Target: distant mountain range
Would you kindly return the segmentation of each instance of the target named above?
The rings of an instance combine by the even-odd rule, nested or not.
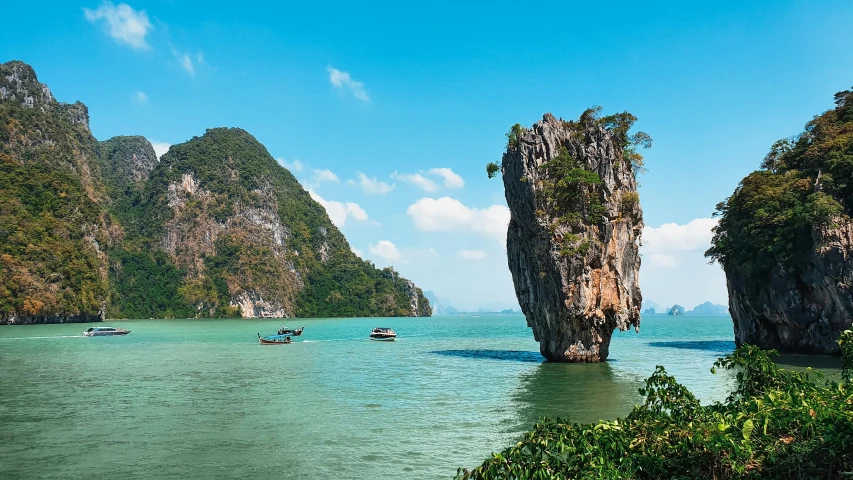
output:
[[[476,308],[461,309],[456,307],[448,300],[438,296],[432,291],[425,291],[424,295],[428,300],[433,309],[432,312],[433,315],[447,315],[467,313],[484,314],[521,314],[520,308],[500,308],[501,305],[486,304]]]
[[[673,316],[679,316],[683,315],[690,316],[729,316],[728,306],[719,304],[714,304],[708,301],[696,306],[692,310],[686,311],[681,306],[676,304],[667,308],[662,307],[652,300],[644,300],[641,307],[643,314],[650,315],[665,315],[672,313]]]

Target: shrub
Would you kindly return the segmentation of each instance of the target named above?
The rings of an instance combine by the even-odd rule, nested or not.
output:
[[[811,369],[801,372],[782,369],[773,362],[775,351],[764,351],[752,346],[743,346],[716,362],[713,367],[736,371],[737,389],[722,403],[702,406],[696,398],[660,365],[639,392],[646,398],[626,418],[589,424],[577,424],[558,419],[541,421],[514,446],[497,453],[473,470],[458,469],[457,479],[505,479],[622,478],[645,479],[667,478],[712,479],[851,478],[853,467],[853,334],[849,330],[841,336],[843,358],[842,383],[823,381],[820,373]]]

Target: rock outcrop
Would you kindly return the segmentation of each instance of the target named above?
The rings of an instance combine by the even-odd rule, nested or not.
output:
[[[733,268],[725,267],[731,314],[733,319],[736,345],[752,344],[785,352],[819,354],[839,354],[838,335],[853,325],[853,225],[848,218],[835,218],[835,225],[813,230],[813,241],[817,248],[809,250],[807,263],[795,271],[786,270],[779,265],[773,269],[767,281],[757,285],[754,281]]]
[[[835,94],[836,107],[812,118],[801,134],[774,142],[759,169],[743,179],[730,197],[717,206],[718,225],[715,229],[711,247],[705,254],[721,264],[726,275],[729,298],[729,311],[733,320],[736,345],[750,344],[783,352],[817,354],[840,354],[838,342],[840,333],[853,325],[853,191],[850,165],[853,157],[853,89]]]
[[[509,143],[501,165],[507,203],[511,213],[507,236],[508,261],[519,303],[543,355],[549,360],[564,362],[599,362],[607,359],[612,331],[639,328],[641,296],[638,280],[640,262],[639,241],[643,225],[634,168],[630,159],[627,142],[620,143],[605,123],[588,111],[577,121],[567,122],[547,114],[529,130],[516,125],[508,135]]]
[[[646,309],[642,312],[645,314],[652,315],[656,314],[656,312],[655,308],[651,307]]]
[[[683,316],[685,315],[685,311],[683,306],[675,304],[667,312],[668,317],[669,316]]]

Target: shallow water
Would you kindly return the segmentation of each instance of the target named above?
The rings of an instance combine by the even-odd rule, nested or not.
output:
[[[644,318],[641,333],[614,333],[610,361],[604,364],[574,365],[544,363],[522,315],[472,315],[406,319],[300,319],[287,325],[307,328],[291,345],[259,346],[256,333],[272,334],[282,320],[143,320],[106,322],[133,331],[125,337],[78,337],[86,325],[9,326],[0,330],[0,478],[316,478],[450,478],[460,466],[471,467],[507,445],[542,416],[559,416],[583,423],[625,415],[638,399],[637,387],[660,363],[705,402],[724,399],[731,388],[731,377],[709,374],[714,359],[733,350],[731,319],[657,316]],[[394,327],[400,338],[395,342],[371,342],[365,338],[374,326]],[[793,364],[825,360],[799,356]]]

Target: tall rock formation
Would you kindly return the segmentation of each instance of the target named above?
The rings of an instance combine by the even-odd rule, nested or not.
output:
[[[836,107],[809,121],[800,135],[778,141],[771,148],[759,170],[744,178],[731,197],[716,207],[720,220],[707,256],[720,262],[726,274],[729,297],[729,309],[733,320],[736,345],[753,344],[763,348],[798,353],[841,354],[837,342],[840,332],[850,328],[853,321],[853,225],[850,218],[853,204],[853,90],[836,93]]]
[[[105,251],[114,240],[103,204],[104,192],[95,163],[97,142],[89,133],[87,108],[80,103],[70,105],[57,102],[46,85],[39,82],[33,69],[21,61],[0,64],[0,323],[30,323],[89,322],[103,318],[108,292]]]
[[[598,118],[598,108],[584,112],[579,121],[564,121],[547,114],[529,129],[516,125],[508,134],[508,146],[501,165],[506,198],[511,214],[507,237],[508,262],[519,302],[543,354],[548,360],[564,362],[597,362],[606,360],[613,330],[639,329],[641,297],[638,281],[640,261],[638,245],[643,225],[635,175],[643,160],[636,152],[636,146],[650,146],[650,139],[645,134],[627,135],[636,118],[627,113]]]
[[[420,289],[391,268],[379,269],[355,255],[322,206],[249,133],[237,128],[216,128],[172,148],[159,162],[150,143],[144,137],[120,136],[99,143],[88,129],[88,109],[81,103],[59,104],[30,66],[18,61],[0,64],[0,323],[87,322],[105,318],[261,317],[429,316],[432,308]]]

